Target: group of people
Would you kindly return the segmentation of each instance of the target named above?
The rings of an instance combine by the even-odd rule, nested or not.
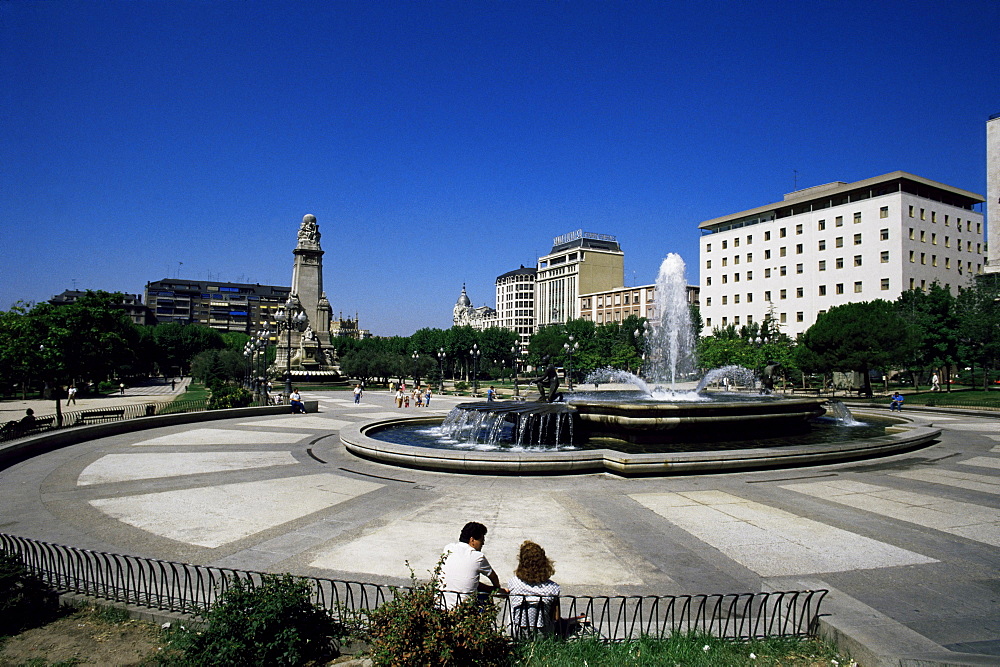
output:
[[[406,383],[401,383],[395,390],[395,395],[394,399],[397,408],[409,408],[412,400],[415,407],[428,407],[430,403],[432,395],[430,384],[423,388],[417,385],[407,392]]]
[[[551,579],[556,569],[542,547],[531,540],[522,543],[519,550],[517,567],[505,586],[501,587],[499,577],[482,551],[486,541],[487,527],[480,522],[469,522],[463,527],[458,541],[445,547],[441,569],[441,605],[450,610],[469,597],[493,594],[507,595],[509,599],[512,625],[516,636],[533,636],[537,634],[555,634],[565,636],[576,619],[561,619],[559,606],[560,586]],[[488,584],[481,581],[481,577],[488,579]]]

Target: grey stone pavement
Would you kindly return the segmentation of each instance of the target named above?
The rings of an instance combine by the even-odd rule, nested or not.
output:
[[[339,579],[403,584],[409,580],[408,563],[420,577],[432,569],[444,545],[455,540],[463,523],[476,519],[490,527],[485,551],[504,581],[513,571],[519,543],[527,538],[541,543],[556,563],[556,579],[567,594],[687,594],[829,587],[834,591],[823,611],[851,608],[869,626],[885,624],[914,651],[934,647],[984,656],[982,664],[1000,664],[1000,424],[995,417],[908,412],[905,416],[944,428],[941,439],[930,447],[882,459],[793,469],[675,477],[624,478],[609,474],[539,477],[461,475],[399,468],[355,458],[341,447],[336,431],[349,423],[402,414],[444,414],[462,398],[435,396],[429,408],[396,409],[387,392],[368,392],[358,406],[347,391],[304,395],[319,400],[319,414],[256,417],[161,428],[99,439],[42,455],[0,471],[0,532],[98,550],[234,568],[299,573]]]
[[[76,399],[72,404],[63,399],[62,408],[65,412],[90,409],[110,408],[147,401],[170,401],[175,399],[177,395],[183,394],[190,383],[190,377],[177,378],[173,388],[169,379],[156,378],[147,380],[137,385],[126,387],[123,394],[118,392],[112,394]],[[55,413],[55,401],[32,399],[25,400],[16,399],[0,401],[0,423],[17,420],[24,416],[27,408],[32,408],[37,416],[46,416]]]

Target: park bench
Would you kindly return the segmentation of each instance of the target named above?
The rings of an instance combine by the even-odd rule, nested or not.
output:
[[[10,439],[22,437],[50,429],[54,427],[55,416],[37,418],[28,424],[20,421],[10,421],[3,425],[2,432],[4,439]]]
[[[97,423],[121,420],[124,419],[125,408],[119,408],[115,409],[91,410],[81,412],[75,425],[83,425],[93,423]]]

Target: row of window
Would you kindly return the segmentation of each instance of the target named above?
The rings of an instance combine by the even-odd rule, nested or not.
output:
[[[834,285],[834,293],[839,295],[847,293],[845,283],[838,283]],[[890,288],[890,278],[883,278],[880,282],[880,289],[887,292]],[[863,281],[855,281],[853,285],[853,293],[863,293]],[[818,296],[827,296],[828,292],[828,285],[818,285]],[[788,298],[788,289],[781,289],[778,293],[779,300],[784,300]],[[795,298],[804,298],[804,287],[797,287],[795,290]],[[764,301],[768,302],[772,301],[772,290],[765,290],[763,293]],[[732,296],[734,305],[741,303],[741,294],[734,294]],[[744,303],[753,303],[753,293],[746,293]],[[728,305],[730,295],[721,295],[721,305]],[[712,297],[706,297],[705,302],[706,307],[712,307]]]
[[[969,261],[963,262],[960,258],[953,263],[960,274],[973,271],[973,263]],[[845,257],[839,257],[834,259],[834,268],[839,269],[845,268]],[[777,266],[777,277],[783,277],[788,275],[788,265]],[[863,255],[854,255],[852,265],[860,268],[863,264]],[[890,259],[889,251],[881,251],[880,256],[880,263],[888,263]],[[821,272],[827,270],[827,260],[818,260],[816,269]],[[928,253],[919,253],[919,262],[924,265],[928,265]],[[939,266],[938,257],[935,253],[930,256],[930,264],[935,267]],[[918,258],[915,250],[909,252],[909,263],[916,263]],[[952,257],[944,257],[944,268],[950,270],[952,266]],[[805,272],[803,263],[797,263],[795,267],[795,274],[801,274]],[[764,268],[764,279],[772,278],[773,273],[772,268]],[[737,272],[732,274],[733,282],[740,282],[743,274]],[[753,271],[745,271],[745,281],[753,281]],[[729,284],[729,274],[721,274],[721,284]],[[712,276],[705,276],[705,286],[712,286]],[[982,270],[982,263],[975,263],[975,271],[978,275]]]
[[[889,206],[882,206],[879,212],[879,218],[884,219],[889,217]],[[817,231],[823,231],[828,227],[825,219],[817,220]],[[853,217],[853,223],[859,225],[862,221],[862,212],[854,212]],[[794,229],[796,235],[804,234],[804,223],[797,223]],[[840,227],[844,225],[844,216],[835,216],[834,221],[835,227]],[[973,222],[965,219],[964,224],[966,232],[971,232],[973,228]],[[963,226],[962,218],[955,218],[955,228],[961,232]],[[783,227],[778,230],[778,238],[786,238],[788,228]],[[982,235],[982,222],[975,222],[976,235]],[[930,211],[931,223],[937,223],[938,215],[936,211]],[[943,215],[944,226],[951,227],[950,215]],[[771,240],[771,231],[764,231],[764,242]],[[926,209],[920,208],[920,220],[926,220]],[[752,244],[754,235],[746,235],[746,245]],[[740,238],[732,239],[734,249],[740,246]],[[909,217],[915,217],[915,207],[911,205],[909,209]],[[729,240],[722,240],[721,245],[723,250],[727,249]],[[712,252],[712,243],[706,243],[705,252]],[[882,230],[887,238],[888,230]],[[911,228],[911,239],[913,238]]]

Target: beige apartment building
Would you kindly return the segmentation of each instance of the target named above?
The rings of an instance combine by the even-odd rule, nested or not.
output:
[[[579,307],[580,317],[598,324],[619,323],[631,315],[652,319],[655,315],[654,299],[655,295],[655,284],[634,287],[624,287],[581,295]],[[699,305],[699,286],[687,285],[687,298],[689,305]]]
[[[553,238],[551,253],[539,258],[535,283],[535,329],[550,324],[561,324],[581,316],[579,296],[619,288],[624,284],[624,255],[615,236],[576,231]]]

